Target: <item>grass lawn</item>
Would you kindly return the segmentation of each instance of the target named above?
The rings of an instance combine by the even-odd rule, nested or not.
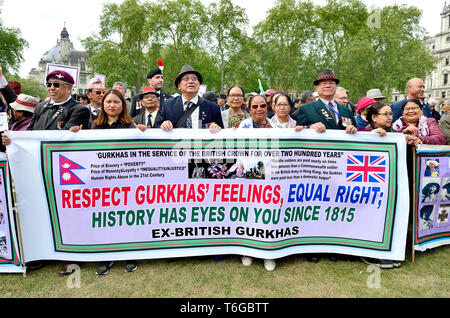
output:
[[[227,256],[221,261],[214,261],[211,257],[193,258],[184,258],[171,262],[164,260],[140,260],[137,271],[131,273],[124,273],[124,262],[116,262],[107,276],[99,276],[95,275],[96,263],[84,263],[79,274],[80,288],[68,288],[74,285],[75,276],[58,277],[61,262],[52,262],[40,270],[27,272],[26,278],[19,274],[0,274],[0,298],[58,298],[96,298],[101,297],[114,298],[119,297],[148,298],[356,298],[446,298],[450,296],[449,286],[450,280],[450,245],[436,248],[435,254],[417,252],[414,265],[409,252],[400,269],[368,271],[369,267],[358,258],[341,260],[336,263],[331,262],[326,256],[317,264],[308,262],[304,256],[298,255],[289,256],[278,261],[276,270],[268,273],[264,268],[261,260],[256,259],[251,267],[244,267],[236,255]]]

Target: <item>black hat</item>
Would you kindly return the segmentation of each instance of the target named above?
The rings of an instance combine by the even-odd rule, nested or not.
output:
[[[328,80],[332,80],[336,82],[337,85],[340,81],[340,80],[336,78],[333,72],[329,69],[324,69],[326,70],[321,71],[318,76],[314,83],[315,86],[319,84],[321,81]]]
[[[197,75],[200,85],[202,82],[202,75],[189,65],[184,65],[182,68],[175,81],[175,85],[178,89],[178,85],[181,80],[182,77],[186,74],[192,74],[190,73]]]
[[[162,72],[160,68],[156,68],[152,70],[148,73],[147,78],[148,79],[152,78],[153,77],[158,74],[162,74]]]

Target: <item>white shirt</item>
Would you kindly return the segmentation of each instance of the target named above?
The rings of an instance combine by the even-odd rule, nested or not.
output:
[[[145,113],[144,123],[146,127],[148,124],[148,115],[152,115],[151,119],[152,125],[153,128],[155,124],[155,120],[158,112],[158,108],[156,108],[154,112],[150,113],[146,110]]]
[[[197,107],[195,111],[192,113],[190,117],[192,121],[192,128],[203,128],[198,126],[201,124],[199,120],[199,107]],[[186,111],[186,101],[188,101],[187,98],[186,100],[182,94],[183,110]],[[195,104],[197,104],[199,99],[199,97],[198,95],[191,99],[190,101]]]
[[[69,101],[72,97],[73,96],[69,96],[64,102],[58,102],[60,103],[53,102],[55,101],[51,99],[49,103],[46,105],[50,104],[55,105],[60,105],[64,104]]]

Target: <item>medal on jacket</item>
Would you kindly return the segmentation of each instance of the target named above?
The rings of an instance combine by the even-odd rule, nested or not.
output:
[[[53,116],[51,120],[53,121],[58,116],[62,113],[64,108],[61,106],[59,106],[58,110],[56,112]]]
[[[332,119],[330,115],[323,107],[321,110],[322,114],[325,118],[327,120],[333,120],[333,117]]]

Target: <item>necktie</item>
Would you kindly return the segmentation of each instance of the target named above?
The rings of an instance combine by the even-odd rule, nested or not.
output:
[[[186,121],[186,128],[192,128],[192,120],[191,116],[189,116]],[[185,106],[186,104],[186,111],[188,111],[193,104],[191,101],[186,101]]]
[[[57,105],[49,104],[45,107],[48,108],[48,118],[50,119],[56,112],[59,107],[59,105]]]
[[[332,102],[329,102],[329,107],[332,112],[333,116],[334,120],[335,118],[336,123],[338,123],[338,118],[336,110],[335,110],[333,105]]]
[[[97,117],[99,113],[99,109],[93,109],[93,111],[92,111],[95,116]]]
[[[150,113],[147,117],[147,126],[148,128],[152,128],[152,122],[151,120],[152,116]]]

